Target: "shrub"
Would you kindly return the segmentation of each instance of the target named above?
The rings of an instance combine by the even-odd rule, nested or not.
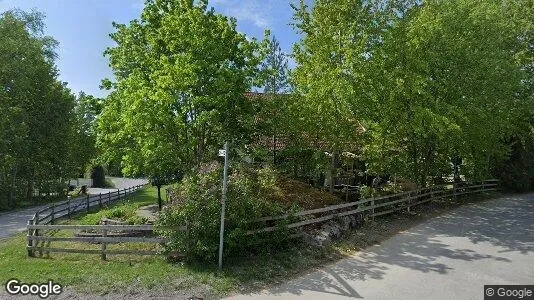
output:
[[[379,194],[378,193],[375,188],[370,187],[366,186],[361,186],[359,192],[360,192],[360,196],[363,200],[364,199],[375,197]]]
[[[133,225],[138,225],[147,224],[148,220],[148,218],[139,216],[138,215],[135,215],[128,217],[126,220],[127,223]]]
[[[500,186],[506,190],[517,192],[526,192],[534,189],[534,135],[532,134],[521,139],[519,138],[515,138],[510,141],[511,147],[511,152],[509,157],[495,166],[494,174],[500,181]]]
[[[126,211],[122,208],[115,208],[106,213],[106,217],[112,219],[121,219],[127,216]]]
[[[187,232],[159,229],[160,234],[170,239],[171,242],[166,245],[167,251],[175,251],[185,254],[188,259],[214,261],[217,256],[219,244],[219,239],[222,185],[221,180],[222,169],[217,167],[200,174],[186,176],[176,189],[181,201],[164,209],[156,222],[156,228],[187,226]],[[254,228],[252,221],[265,216],[284,214],[282,207],[275,203],[268,201],[266,196],[272,193],[276,180],[276,173],[270,169],[263,169],[259,170],[244,166],[240,166],[230,171],[226,205],[224,256],[232,255],[253,249],[262,240],[268,238],[275,244],[288,236],[288,232],[282,224],[278,230],[271,234],[247,235],[247,231]]]
[[[101,188],[107,187],[105,175],[105,170],[103,166],[99,165],[92,165],[90,169],[90,177],[92,180],[92,187],[96,187]]]

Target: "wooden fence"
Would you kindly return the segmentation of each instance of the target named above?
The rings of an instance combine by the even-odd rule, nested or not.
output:
[[[456,185],[439,185],[385,196],[362,199],[357,201],[335,205],[317,209],[302,211],[292,214],[286,214],[278,216],[265,217],[254,221],[263,224],[271,224],[261,229],[249,230],[246,234],[252,234],[275,231],[280,227],[275,225],[276,221],[284,220],[290,217],[298,219],[298,221],[288,224],[288,228],[298,228],[309,225],[322,223],[332,219],[361,213],[371,217],[379,216],[389,214],[401,210],[405,210],[409,211],[411,207],[434,200],[449,197],[457,197],[455,196],[497,190],[498,180],[490,179],[482,182],[469,184],[463,183]]]
[[[66,238],[58,238],[42,235],[43,232],[50,232],[61,228],[66,229],[73,225],[53,225],[56,220],[62,218],[70,218],[72,215],[83,212],[88,212],[94,208],[100,209],[103,207],[121,200],[133,192],[143,187],[145,185],[139,185],[120,190],[103,193],[72,199],[51,205],[36,212],[32,218],[27,222],[27,247],[29,256],[34,256],[34,251],[37,247],[41,251],[51,252],[55,251],[60,252],[58,249],[44,249],[45,244],[49,245],[51,241]],[[123,228],[122,230],[146,230],[146,227],[134,227],[132,228]],[[68,249],[61,249],[66,250],[61,252],[68,252]],[[42,246],[38,246],[40,242]],[[150,231],[153,229],[150,226]]]
[[[33,219],[28,222],[28,243],[27,247],[29,256],[34,256],[36,252],[42,253],[57,252],[99,254],[105,260],[107,254],[122,254],[153,255],[158,251],[128,250],[107,250],[107,244],[124,243],[144,243],[159,244],[167,242],[167,240],[153,235],[153,225],[50,225],[55,218],[49,214],[46,218],[40,218],[38,213]],[[264,217],[253,222],[260,229],[250,230],[246,234],[253,234],[276,231],[279,227],[274,223],[290,218],[296,221],[287,225],[288,229],[295,229],[310,225],[319,224],[337,218],[361,213],[371,217],[385,215],[401,210],[410,210],[411,207],[434,200],[462,195],[497,190],[498,181],[493,179],[477,183],[468,184],[464,183],[456,186],[446,185],[433,186],[412,191],[378,197],[363,199],[353,202],[346,203],[284,215]],[[101,243],[101,249],[67,249],[50,247],[51,241],[59,241],[93,243]],[[51,233],[60,230],[79,230],[87,232],[93,232],[92,236],[57,237],[44,235],[42,231]],[[145,232],[145,236],[122,236],[117,233],[132,232]],[[175,230],[185,231],[186,227],[180,227]],[[39,220],[46,220],[50,222],[39,224]],[[52,208],[50,214],[59,213]],[[71,208],[66,211],[72,213]],[[93,201],[99,201],[99,198]]]
[[[153,231],[153,225],[28,225],[28,230],[33,231],[33,235],[28,235],[28,244],[27,248],[29,256],[35,256],[36,252],[48,254],[50,252],[76,253],[91,254],[100,254],[102,259],[106,259],[107,254],[123,254],[146,255],[154,255],[158,253],[157,251],[142,250],[120,249],[113,250],[107,249],[108,244],[129,243],[144,243],[155,244],[166,243],[165,239],[151,236]],[[101,249],[54,248],[49,246],[51,242],[62,242],[60,241],[99,244],[101,245]],[[69,237],[46,235],[38,232],[42,230],[52,234],[62,230],[78,230],[84,232],[91,232],[90,236],[77,236]],[[120,236],[126,232],[146,232],[148,236]]]

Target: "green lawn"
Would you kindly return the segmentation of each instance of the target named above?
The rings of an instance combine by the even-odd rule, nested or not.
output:
[[[45,282],[49,279],[82,293],[99,294],[123,292],[129,290],[132,285],[149,290],[156,290],[164,288],[170,291],[174,290],[193,289],[201,285],[204,292],[215,297],[227,294],[233,291],[247,292],[261,289],[267,285],[282,282],[293,276],[311,268],[342,257],[340,253],[328,248],[322,249],[296,243],[288,245],[286,251],[271,253],[267,251],[257,254],[249,254],[244,257],[225,260],[223,274],[216,274],[216,263],[206,265],[174,263],[167,262],[164,257],[144,256],[108,255],[108,261],[101,260],[99,255],[51,253],[50,257],[38,258],[29,258],[25,249],[25,234],[20,234],[0,243],[0,282],[5,282],[9,279],[16,278],[26,282]],[[147,248],[140,245],[133,245],[138,247]]]
[[[126,289],[133,283],[137,283],[142,287],[149,289],[165,284],[171,288],[183,288],[183,284],[196,282],[203,283],[208,283],[215,288],[214,292],[221,293],[230,290],[233,281],[226,277],[217,277],[213,272],[196,270],[185,267],[180,264],[168,264],[163,257],[110,256],[108,261],[102,261],[98,255],[78,254],[69,254],[51,253],[50,258],[29,258],[25,249],[25,237],[22,233],[15,237],[0,243],[0,281],[5,282],[11,278],[16,278],[26,282],[45,282],[49,279],[69,287],[74,287],[77,291],[95,293],[117,292]],[[183,280],[176,281],[177,277]]]
[[[158,203],[157,196],[157,189],[154,187],[148,187],[135,192],[130,195],[125,199],[115,203],[97,212],[90,213],[74,219],[72,223],[91,225],[99,224],[99,221],[103,218],[107,218],[121,220],[129,222],[131,224],[141,224],[145,222],[135,215],[135,213],[138,208],[144,206]],[[163,201],[165,199],[164,192],[165,187],[161,188]]]

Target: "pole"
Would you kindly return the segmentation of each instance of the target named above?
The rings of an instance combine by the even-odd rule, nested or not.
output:
[[[221,217],[220,234],[219,257],[218,267],[219,273],[222,269],[222,263],[224,232],[225,207],[227,187],[228,171],[228,142],[225,142],[224,147],[224,161],[223,184],[222,194],[221,207]]]

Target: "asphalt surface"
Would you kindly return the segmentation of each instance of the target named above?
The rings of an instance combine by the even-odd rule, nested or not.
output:
[[[505,197],[477,204],[462,207],[402,232],[378,245],[369,248],[341,261],[279,286],[271,288],[255,294],[233,296],[229,299],[428,299],[484,299],[484,285],[497,284],[534,284],[534,194],[525,194]]]
[[[45,205],[37,206],[11,212],[0,213],[0,239],[3,239],[25,230],[28,220],[32,218],[36,211],[43,209],[51,205],[46,203]],[[111,192],[144,184],[148,182],[146,179],[113,178],[112,178],[110,178],[116,187],[111,189],[92,188],[88,188],[88,193],[91,195],[96,195],[100,193],[105,194],[111,191]],[[83,197],[71,200],[71,204],[74,204],[85,201],[85,196]],[[57,201],[56,205],[62,203]]]

